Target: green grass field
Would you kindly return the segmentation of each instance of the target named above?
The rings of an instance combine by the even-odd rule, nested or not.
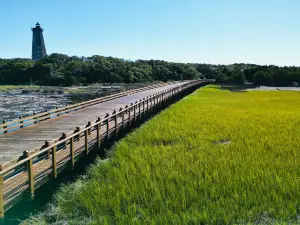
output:
[[[233,92],[221,90],[216,86],[208,86],[197,91],[169,108],[126,137],[116,145],[109,161],[99,161],[89,169],[88,175],[71,184],[65,186],[58,192],[53,208],[28,222],[72,221],[76,224],[152,224],[234,224],[299,223],[300,211],[300,92],[282,91],[265,91]]]

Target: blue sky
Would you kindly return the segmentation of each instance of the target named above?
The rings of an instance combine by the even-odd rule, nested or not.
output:
[[[177,62],[192,62],[222,64],[241,63],[239,62],[262,64],[289,65],[300,65],[300,0],[294,0],[138,0],[38,0],[0,0],[0,58],[31,57],[31,42],[32,36],[30,28],[38,21],[44,29],[44,37],[46,44],[47,53],[63,53],[68,55],[87,56],[97,55],[110,56],[133,60],[140,59],[160,59]]]

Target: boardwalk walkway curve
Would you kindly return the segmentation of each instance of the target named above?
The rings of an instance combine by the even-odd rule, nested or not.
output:
[[[98,117],[95,121],[88,121],[86,125],[77,128],[73,131],[64,133],[58,138],[51,141],[47,141],[43,146],[31,151],[25,151],[23,159],[16,160],[2,168],[0,175],[0,216],[4,217],[4,212],[29,193],[32,196],[34,196],[34,191],[48,180],[57,177],[58,173],[67,167],[74,168],[75,162],[80,158],[88,155],[91,150],[99,148],[102,143],[114,136],[117,136],[120,131],[130,127],[132,123],[140,119],[149,113],[157,110],[167,104],[174,98],[185,91],[199,86],[211,82],[210,80],[192,80],[170,85],[163,90],[144,97],[134,103],[129,104],[122,108],[116,108],[111,115],[107,113],[103,118]]]

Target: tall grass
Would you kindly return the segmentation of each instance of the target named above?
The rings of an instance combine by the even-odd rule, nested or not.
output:
[[[300,211],[300,92],[272,92],[260,91],[241,93],[219,90],[217,86],[208,86],[197,91],[169,108],[118,143],[115,147],[109,161],[104,162],[100,160],[89,169],[87,176],[74,183],[64,186],[58,193],[51,209],[37,217],[31,219],[27,223],[48,223],[56,221],[68,221],[75,224],[208,224],[282,223],[299,223]]]

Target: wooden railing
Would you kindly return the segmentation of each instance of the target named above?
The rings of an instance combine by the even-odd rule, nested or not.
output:
[[[111,100],[129,95],[137,93],[143,91],[166,85],[171,83],[158,83],[160,84],[158,84],[149,86],[137,89],[127,91],[91,100],[75,104],[69,105],[68,106],[54,109],[40,113],[35,113],[34,112],[32,116],[22,117],[22,116],[17,119],[8,122],[3,120],[1,125],[0,123],[0,135],[26,127],[53,118],[75,111],[103,102]],[[172,83],[176,83],[177,82],[172,82]]]
[[[96,121],[90,122],[84,127],[78,127],[72,132],[63,134],[60,138],[50,142],[46,142],[42,149],[29,151],[25,151],[23,159],[3,169],[0,173],[0,216],[4,217],[4,211],[6,211],[25,195],[29,194],[33,196],[36,189],[46,182],[49,179],[54,178],[66,167],[74,168],[75,162],[83,156],[87,156],[92,149],[98,149],[104,141],[109,139],[113,136],[117,136],[120,131],[126,128],[130,128],[133,123],[151,112],[163,107],[170,100],[185,90],[191,87],[196,87],[203,83],[211,82],[206,80],[195,80],[185,83],[176,85],[175,87],[149,96],[116,111],[111,114],[107,114],[104,118],[98,118]]]

